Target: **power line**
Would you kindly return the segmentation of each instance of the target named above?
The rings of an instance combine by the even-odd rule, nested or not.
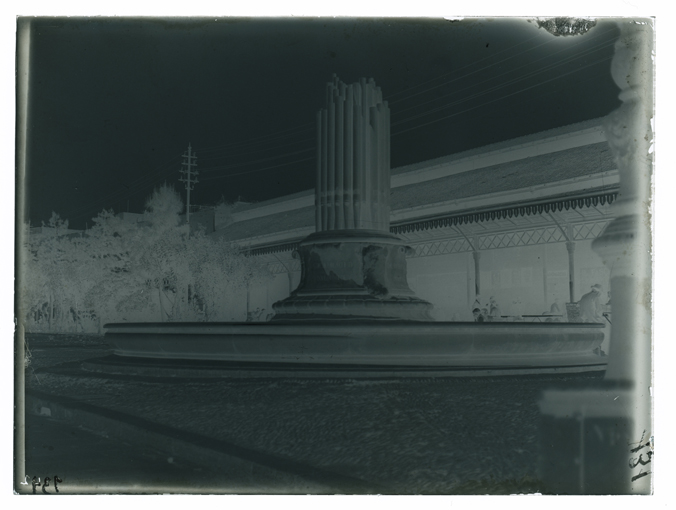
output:
[[[241,167],[256,163],[280,159],[287,156],[296,155],[302,153],[313,151],[316,149],[314,148],[305,149],[296,151],[282,154],[265,158],[258,159],[230,165],[224,165],[212,167],[209,167],[203,170],[203,173],[210,172],[217,169],[228,169]]]
[[[419,124],[392,134],[394,136],[438,122],[461,114],[507,98],[545,84],[563,77],[574,73],[591,66],[602,62],[611,60],[613,57],[608,57],[586,65],[536,84],[518,90],[512,93],[490,100],[483,103],[452,114],[441,117],[422,124]]]
[[[453,95],[468,89],[472,89],[483,83],[493,81],[502,76],[507,75],[525,67],[529,67],[533,64],[542,60],[547,60],[553,55],[568,50],[566,48],[545,57],[538,59],[533,62],[520,66],[490,77],[479,82],[473,84],[438,96],[425,102],[394,111],[392,115],[398,115],[406,111],[418,108],[423,105],[428,104],[446,96]],[[568,63],[573,60],[583,57],[594,52],[615,45],[614,40],[599,46],[585,50],[583,52],[565,58],[558,62],[552,63],[544,67],[521,76],[511,81],[522,80],[548,70]]]
[[[245,152],[233,152],[219,156],[201,157],[202,160],[218,160],[226,158],[235,157],[239,157],[250,154],[258,154],[272,150],[299,144],[310,141],[316,141],[316,137],[309,137],[307,138],[286,142],[283,144],[271,146],[266,146],[262,148],[258,148],[254,150],[249,150]]]
[[[293,164],[307,161],[316,160],[316,157],[310,157],[280,164],[257,169],[233,174],[230,174],[205,178],[203,178],[203,181],[218,179],[233,177],[248,174],[256,173]]]
[[[315,137],[285,142],[281,145],[243,152],[237,152],[221,156],[214,155],[229,149],[242,149],[260,143],[283,139],[307,130],[315,122],[310,122],[295,127],[242,141],[200,149],[200,152],[212,152],[213,156],[201,159],[214,160],[235,157],[277,148],[308,141],[314,141]],[[486,90],[415,115],[394,124],[396,126],[423,116],[432,114],[447,108],[514,84],[547,71],[581,57],[586,53],[597,51],[615,43],[613,42],[586,50],[581,53],[545,67]],[[396,136],[412,130],[421,128],[507,98],[545,84],[565,76],[609,59],[599,60],[571,71],[500,97],[482,103],[473,107],[395,132],[391,136]],[[448,81],[419,91],[389,102],[392,103],[407,100],[485,70],[512,59],[520,55],[552,42],[551,40],[477,69]],[[133,182],[127,189],[114,192],[101,199],[76,209],[80,211],[107,200],[123,193],[128,197],[133,195],[162,179],[164,175],[156,176],[151,175],[142,177]],[[314,150],[314,147],[241,163],[208,168],[204,171],[211,171],[219,169],[231,169],[302,153]],[[307,161],[314,160],[310,157],[267,167],[225,175],[209,177],[203,180],[212,180],[233,177],[265,171]],[[458,72],[454,70],[417,85],[392,94],[392,98],[407,91],[416,89],[421,86]],[[406,111],[437,100],[448,95],[454,94],[471,87],[465,87],[459,91],[455,91],[411,107],[399,111]],[[497,53],[505,53],[529,42],[537,37],[536,36]],[[492,55],[458,69],[464,69],[491,58],[496,58]],[[506,72],[483,81],[481,83],[492,80],[509,73]],[[128,192],[132,187],[140,187],[136,191]],[[70,219],[77,219],[85,215],[83,213]],[[520,69],[533,63],[515,68]],[[584,42],[589,41],[592,37],[588,37]],[[565,51],[561,50],[551,55]],[[175,157],[167,163],[174,161]]]
[[[199,149],[201,153],[216,152],[239,146],[247,146],[258,142],[275,140],[291,136],[295,131],[305,130],[316,125],[313,121],[284,130],[237,142],[233,142],[217,146],[211,146]],[[527,43],[539,36],[535,36],[527,40],[505,49],[491,56],[461,67],[460,70],[475,65],[479,62],[492,58],[496,55],[510,51],[517,47]],[[454,74],[458,70],[454,70],[417,85],[389,95],[393,97],[406,91],[417,88],[424,84],[444,77],[450,74]],[[455,78],[448,83],[452,82],[493,66],[522,54],[520,53],[476,70],[463,76]],[[389,103],[407,99],[414,96],[437,87],[436,86],[405,97]],[[549,44],[552,41],[548,41],[525,51],[531,51],[536,48],[545,44]],[[314,138],[308,138],[307,140],[314,140]],[[202,160],[207,159],[202,156]],[[292,143],[301,143],[297,141]]]
[[[581,58],[586,55],[577,55],[579,56],[569,57],[563,61],[545,66],[529,73],[523,74],[517,77],[494,86],[456,100],[413,115],[393,123],[394,126],[428,115],[485,95],[510,86],[541,74],[546,73],[558,67],[568,64],[576,59]],[[483,83],[495,80],[491,78],[478,83]],[[466,87],[457,92],[460,92],[474,87]],[[588,53],[592,53],[604,47],[600,47]]]
[[[312,121],[304,124],[258,137],[238,142],[233,142],[219,146],[211,146],[199,150],[203,153],[216,152],[221,152],[235,147],[242,148],[266,141],[270,141],[282,139],[291,136],[300,130],[306,130],[315,124]],[[467,77],[500,64],[543,46],[555,42],[551,39],[513,55],[477,69],[448,81],[389,102],[391,103],[405,100]],[[202,157],[202,160],[210,161],[234,157],[238,157],[254,153],[258,153],[262,150],[266,151],[275,149],[279,147],[285,147],[291,144],[297,144],[311,141],[315,141],[314,137],[298,140],[293,140],[280,145],[272,146],[268,146],[244,152],[231,153],[221,156],[212,156]],[[491,59],[500,54],[513,51],[517,47],[524,45],[539,37],[539,34],[515,45],[500,51],[493,55],[464,66],[458,69],[463,69],[474,66],[478,63]],[[458,70],[454,70],[427,81],[415,86],[392,94],[391,97],[396,96],[406,91],[418,88],[422,85],[432,82],[449,75],[457,73]],[[395,112],[395,114],[412,109],[420,107],[421,103]],[[599,36],[601,34],[593,34],[579,44],[587,44],[589,40]],[[544,58],[551,58],[552,55],[565,51],[570,51],[570,46],[557,51]],[[427,101],[421,104],[426,104],[438,100],[439,96],[431,100]],[[529,64],[518,67],[518,69],[528,66]],[[441,97],[459,92],[455,91]],[[590,51],[595,51],[600,48],[594,48]],[[419,114],[413,118],[424,115],[425,114]],[[497,76],[501,76],[508,73],[502,73]],[[526,79],[524,76],[518,80]],[[544,60],[542,58],[535,61]]]
[[[556,42],[552,37],[546,41],[538,45],[495,62],[472,71],[463,75],[444,82],[403,97],[398,99],[390,100],[388,104],[394,104],[401,101],[406,100],[419,95],[449,84],[462,79],[510,60],[538,48]],[[428,83],[449,75],[455,74],[459,70],[472,66],[487,59],[494,58],[495,55],[484,58],[461,67],[457,70],[450,71],[424,83]],[[533,38],[501,51],[500,53],[513,50],[516,47],[539,37],[535,35]],[[589,41],[599,36],[601,34],[592,34],[577,45],[584,43],[588,44]],[[393,93],[390,97],[396,96],[399,93]],[[416,89],[419,85],[409,89]],[[567,47],[560,51],[568,50]]]
[[[558,75],[549,79],[518,90],[509,94],[484,102],[481,104],[446,116],[393,133],[393,136],[437,122],[487,105],[513,96],[517,94],[545,84],[602,62],[610,60],[611,56],[607,58],[600,59],[584,66],[579,67],[569,72]],[[273,169],[280,168],[293,164],[314,160],[314,157],[310,157],[252,170],[217,176],[208,177],[202,179],[203,181],[227,178],[256,173]],[[263,158],[258,160],[237,165],[233,165],[225,166],[225,168],[234,168],[267,160],[277,159],[277,157]],[[301,151],[297,151],[297,153],[306,152],[315,149],[308,149]],[[295,153],[288,153],[285,155],[290,155]],[[543,72],[539,70],[537,73]]]
[[[314,126],[315,122],[310,122],[298,126],[281,131],[277,131],[273,133],[268,134],[238,142],[233,142],[218,146],[213,146],[202,149],[200,147],[200,152],[211,152],[224,150],[243,145],[249,145],[265,141],[269,141],[287,137],[293,135],[295,131],[300,131],[304,130],[307,131],[310,126]]]
[[[414,90],[422,86],[442,78],[456,73],[460,70],[470,67],[486,60],[492,59],[499,54],[514,50],[517,47],[527,43],[541,36],[538,34],[522,42],[491,55],[475,61],[443,74],[416,85],[391,94],[390,97],[395,97],[410,90]],[[390,104],[401,101],[414,96],[407,96],[390,101]],[[548,41],[526,51],[530,51],[533,49],[548,43],[553,42],[552,40],[548,40]],[[496,64],[491,64],[480,69],[485,69]],[[501,60],[498,64],[505,60]]]

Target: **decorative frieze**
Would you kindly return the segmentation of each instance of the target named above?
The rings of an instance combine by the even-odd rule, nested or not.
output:
[[[409,222],[391,227],[390,231],[394,234],[403,234],[416,231],[495,220],[545,214],[552,212],[560,212],[565,210],[586,208],[600,206],[613,203],[617,197],[617,193],[613,192],[585,197],[567,199],[537,204],[515,206],[488,211],[476,212],[426,220]]]
[[[544,227],[508,232],[480,235],[476,236],[478,243],[475,249],[486,250],[544,244],[565,242],[566,238],[557,226]],[[435,256],[456,253],[460,253],[474,251],[469,243],[461,236],[451,237],[455,234],[449,231],[449,238],[418,243],[409,242],[414,251],[413,257]],[[596,238],[609,221],[596,221],[573,226],[573,240],[577,241]]]

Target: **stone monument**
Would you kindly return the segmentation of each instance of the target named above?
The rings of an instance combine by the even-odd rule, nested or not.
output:
[[[403,241],[389,232],[390,158],[390,114],[387,101],[383,101],[381,89],[369,78],[347,86],[334,75],[332,82],[327,84],[326,107],[317,113],[317,159],[315,201],[315,216],[316,232],[303,240],[294,254],[301,261],[301,281],[290,297],[274,304],[275,316],[272,321],[327,318],[371,319],[430,320],[431,304],[416,297],[407,284],[406,256],[411,250]]]

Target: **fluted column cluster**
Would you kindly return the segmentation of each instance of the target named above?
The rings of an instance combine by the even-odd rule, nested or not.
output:
[[[317,119],[316,230],[320,231],[350,229],[369,229],[389,231],[390,155],[390,114],[387,102],[382,100],[382,93],[373,80],[362,78],[359,82],[349,85],[342,82],[334,74],[333,81],[327,84],[326,108],[318,111]]]

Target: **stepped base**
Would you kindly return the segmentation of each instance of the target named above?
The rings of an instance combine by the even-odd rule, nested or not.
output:
[[[300,243],[297,254],[301,261],[301,280],[299,286],[288,298],[274,304],[274,322],[319,317],[366,319],[394,319],[414,321],[430,321],[431,304],[416,297],[408,286],[406,274],[406,255],[411,249],[400,239],[386,232],[366,230],[340,230],[314,233]]]

